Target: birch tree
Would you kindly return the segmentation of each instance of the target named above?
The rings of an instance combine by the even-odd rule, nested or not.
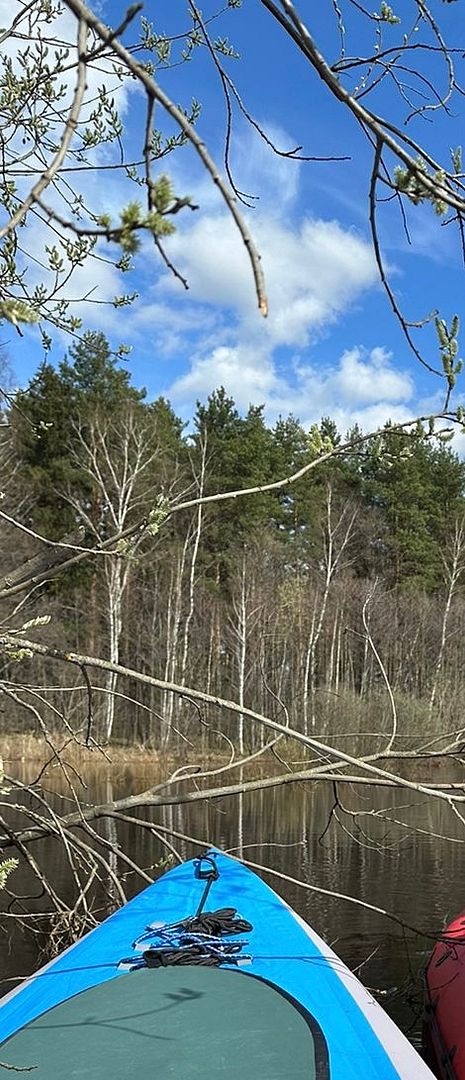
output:
[[[145,534],[142,529],[127,542],[123,538],[123,534],[135,516],[144,508],[148,514],[161,493],[160,464],[163,458],[163,448],[157,442],[156,433],[134,405],[126,407],[118,416],[110,417],[97,413],[89,418],[72,420],[72,432],[71,457],[80,473],[87,478],[89,486],[88,497],[76,496],[71,489],[63,493],[99,549],[109,533],[115,536],[115,552],[102,561],[107,601],[105,609],[108,626],[108,650],[110,662],[114,665],[119,663],[120,640],[122,632],[123,600]],[[116,677],[114,669],[108,675],[104,727],[105,742],[110,742],[114,725]]]
[[[228,621],[233,644],[234,666],[234,677],[233,682],[239,705],[244,706],[247,695],[247,690],[253,672],[255,676],[253,683],[253,691],[255,696],[257,683],[260,679],[261,671],[257,670],[259,659],[263,651],[263,645],[259,638],[253,651],[252,642],[258,625],[262,605],[257,594],[254,567],[257,557],[257,550],[250,552],[248,546],[244,545],[240,557],[231,597],[231,610]],[[244,717],[240,714],[238,724],[237,739],[238,753],[243,756],[245,748],[244,734],[245,732]]]
[[[429,710],[430,720],[437,703],[440,709],[441,701],[437,701],[440,683],[440,678],[447,646],[449,623],[452,605],[456,596],[460,580],[465,570],[465,519],[456,519],[452,526],[450,542],[446,544],[443,552],[444,574],[446,589],[446,594],[440,626],[440,643],[432,675],[431,690],[429,701]]]
[[[308,731],[308,719],[312,728],[315,728],[315,694],[317,682],[317,651],[322,632],[327,609],[330,590],[336,576],[347,563],[350,557],[347,550],[353,537],[357,513],[356,508],[348,501],[344,502],[341,509],[334,507],[334,494],[332,484],[328,481],[326,489],[326,518],[323,528],[323,551],[320,568],[321,590],[317,598],[318,607],[313,615],[306,656],[304,703],[304,712],[305,730]],[[310,718],[308,707],[310,701]]]

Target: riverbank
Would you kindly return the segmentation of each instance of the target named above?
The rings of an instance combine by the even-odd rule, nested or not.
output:
[[[89,772],[110,775],[130,767],[134,772],[158,771],[167,772],[188,766],[200,769],[221,768],[231,762],[230,743],[225,750],[189,745],[185,747],[162,750],[139,744],[126,745],[115,743],[108,746],[92,745],[88,747],[61,731],[38,735],[31,733],[0,733],[0,757],[7,775],[19,766],[54,771],[62,764],[85,776]],[[379,758],[378,763],[401,775],[417,780],[441,771],[443,776],[445,762],[453,780],[460,779],[448,755],[442,756],[436,752],[439,740],[432,740],[430,754],[422,753],[402,756],[410,739],[404,739],[397,747],[398,755],[389,756],[391,765],[387,766],[386,759]],[[266,763],[267,772],[300,771],[315,763],[312,751],[290,739],[283,739],[279,745],[279,759],[271,751],[253,755],[246,763],[253,771]],[[361,736],[358,732],[350,735],[340,732],[338,738],[333,735],[330,742],[355,756],[369,755],[380,751],[379,736],[374,739],[371,733]],[[236,766],[241,755],[236,752],[235,759]],[[249,757],[246,750],[243,757]]]
[[[204,763],[221,763],[226,760],[226,756],[209,750],[203,753],[198,749],[190,747],[182,751],[163,751],[138,744],[129,745],[91,746],[87,747],[61,732],[47,732],[47,738],[29,733],[24,734],[16,733],[0,734],[0,756],[3,760],[6,773],[13,764],[32,764],[43,767],[48,761],[53,768],[58,752],[67,763],[76,768],[83,767],[87,764],[104,769],[129,765],[142,767],[180,765],[198,765],[200,760]]]

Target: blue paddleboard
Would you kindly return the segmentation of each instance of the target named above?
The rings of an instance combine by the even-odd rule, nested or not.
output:
[[[183,1080],[427,1080],[433,1075],[387,1014],[323,940],[260,878],[232,858],[212,849],[203,857],[175,867],[56,959],[23,982],[0,1002],[0,1065],[30,1070],[35,1080]],[[194,919],[202,907],[200,923]]]

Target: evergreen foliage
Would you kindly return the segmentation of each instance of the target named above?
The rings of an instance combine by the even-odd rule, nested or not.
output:
[[[194,420],[195,428],[193,440],[197,458],[202,454],[202,447],[206,442],[207,468],[206,495],[252,487],[268,483],[275,478],[276,452],[271,431],[266,426],[263,415],[263,407],[251,406],[245,417],[241,417],[232,398],[221,387],[209,397],[206,406],[198,402]],[[276,516],[277,504],[275,496],[266,493],[210,505],[206,511],[205,536],[205,557],[212,577],[225,576],[229,550],[248,539],[253,531],[268,528]]]
[[[382,571],[388,583],[431,591],[439,585],[443,576],[444,541],[450,521],[463,511],[465,486],[465,463],[449,448],[428,439],[424,433],[418,432],[413,436],[394,434],[380,436],[364,455],[360,485],[361,499],[368,511],[376,509],[378,518],[379,532],[373,547],[373,563]]]
[[[90,514],[92,499],[97,499],[94,516],[102,516],[101,498],[94,493],[75,431],[79,423],[81,437],[107,417],[112,426],[110,451],[116,462],[123,449],[118,446],[118,424],[125,426],[129,411],[136,410],[147,444],[157,456],[156,474],[160,497],[174,485],[190,491],[206,445],[205,495],[253,487],[291,475],[319,453],[322,445],[339,445],[341,436],[330,417],[323,418],[318,429],[308,433],[293,415],[278,420],[272,429],[265,423],[263,407],[251,406],[244,417],[222,387],[210,395],[206,404],[197,403],[192,435],[164,397],[147,404],[144,392],[132,386],[129,373],[118,364],[103,333],[88,332],[56,369],[45,363],[18,398],[18,406],[11,415],[19,472],[28,491],[28,515],[33,526],[53,538],[76,525],[76,513],[65,490],[87,501]],[[289,488],[205,506],[200,558],[208,578],[226,582],[237,552],[255,536],[267,534],[283,546],[284,557],[295,569],[318,564],[322,557],[328,483],[335,512],[350,500],[358,504],[359,553],[353,564],[354,572],[366,577],[381,573],[389,585],[431,591],[438,587],[443,575],[444,538],[450,521],[464,509],[465,465],[452,450],[421,431],[407,435],[385,432],[361,448],[319,466]],[[170,535],[182,535],[187,521],[183,517],[169,525]],[[143,483],[153,490],[155,466],[151,466]]]
[[[131,386],[131,373],[120,366],[104,334],[99,331],[87,331],[80,340],[69,348],[67,358],[60,365],[59,372],[64,386],[67,387],[77,411],[101,409],[108,412],[126,402],[141,402],[145,397],[145,389],[139,390]]]
[[[68,450],[70,434],[70,420],[74,404],[74,399],[69,387],[60,374],[49,364],[44,364],[25,390],[17,394],[16,407],[11,412],[10,419],[19,466],[20,482],[26,487],[29,516],[29,521],[39,531],[51,538],[60,536],[75,524],[74,514],[58,492],[68,480],[76,481]]]

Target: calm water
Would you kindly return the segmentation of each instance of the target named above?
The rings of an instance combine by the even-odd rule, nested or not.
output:
[[[366,787],[361,794],[346,786],[338,790],[345,807],[329,823],[333,798],[328,786],[295,785],[192,806],[156,808],[139,812],[142,817],[300,879],[305,883],[359,898],[390,911],[426,934],[440,931],[448,917],[465,907],[465,877],[463,870],[465,829],[444,803],[408,792],[375,792]],[[421,1024],[421,972],[429,946],[427,940],[360,906],[265,875],[267,879],[328,942],[373,991],[411,1039],[418,1044]],[[26,975],[37,966],[39,943],[23,931],[14,933],[11,919],[4,919],[5,936],[0,939],[2,992],[11,987],[13,978]],[[150,869],[154,877],[162,871],[155,866],[167,853],[166,848],[147,831],[124,823],[99,823],[99,832],[114,828],[121,845],[139,865]],[[115,777],[95,777],[86,795],[88,801],[102,802],[142,790],[159,779],[151,774],[126,768]],[[34,857],[47,868],[59,895],[71,901],[73,887],[68,867],[53,840],[33,844]],[[31,886],[23,867],[10,880],[15,893],[31,897]],[[200,850],[191,842],[175,837],[174,844],[181,858],[190,857]],[[125,878],[125,888],[129,897],[145,885],[132,874]],[[40,912],[43,899],[25,899],[25,910]],[[102,910],[110,903],[103,891],[95,900]],[[126,876],[128,868],[120,862],[118,870]],[[56,806],[63,808],[62,799],[56,793]]]

